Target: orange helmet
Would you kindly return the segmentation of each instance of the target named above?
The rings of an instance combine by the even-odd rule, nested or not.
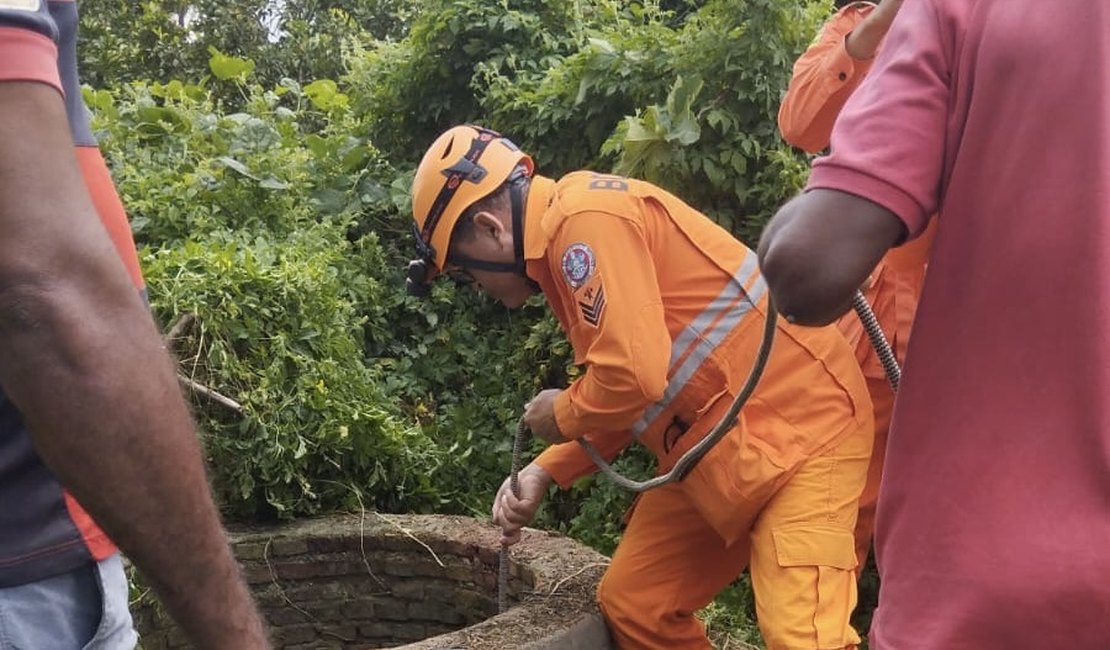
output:
[[[416,171],[412,187],[412,202],[418,253],[425,263],[434,265],[436,271],[442,270],[447,260],[450,238],[457,221],[470,206],[493,193],[507,181],[518,167],[523,166],[529,177],[534,170],[533,160],[513,143],[496,132],[475,125],[462,125],[451,128],[438,137],[425,154]]]

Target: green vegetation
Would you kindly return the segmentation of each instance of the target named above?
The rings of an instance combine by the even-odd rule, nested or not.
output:
[[[240,412],[197,395],[195,402],[218,495],[229,519],[272,520],[347,509],[487,515],[490,498],[508,470],[512,432],[522,404],[540,388],[565,386],[575,375],[568,344],[539,300],[513,314],[473,294],[442,285],[424,302],[404,295],[402,271],[411,253],[408,188],[415,163],[437,132],[462,121],[477,121],[506,133],[535,156],[541,172],[552,177],[582,166],[648,178],[669,188],[709,213],[741,238],[752,243],[773,209],[803,184],[808,160],[779,140],[774,117],[792,65],[831,8],[827,0],[684,0],[629,3],[612,0],[249,0],[244,2],[83,0],[80,55],[96,129],[131,217],[157,318],[166,328],[191,313],[196,321],[172,341],[184,374],[243,405]],[[601,479],[590,479],[550,499],[538,525],[563,531],[608,553],[616,545],[629,496]],[[705,614],[719,643],[755,639],[750,591],[742,579]],[[617,464],[626,473],[649,472],[648,454],[634,450]]]

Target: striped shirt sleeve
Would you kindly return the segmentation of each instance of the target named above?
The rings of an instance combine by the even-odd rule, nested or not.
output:
[[[62,90],[57,64],[58,53],[57,46],[58,30],[44,0],[0,0],[0,81],[34,81],[48,84]]]

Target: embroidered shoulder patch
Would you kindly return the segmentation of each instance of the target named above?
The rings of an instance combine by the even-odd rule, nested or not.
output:
[[[596,328],[598,327],[606,307],[606,298],[603,284],[600,276],[596,276],[587,286],[574,294],[583,319],[586,323]]]
[[[591,248],[586,243],[574,243],[567,247],[562,256],[561,265],[564,276],[571,287],[576,289],[582,286],[596,271],[596,258]]]

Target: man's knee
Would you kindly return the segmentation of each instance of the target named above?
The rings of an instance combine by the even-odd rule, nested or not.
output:
[[[611,570],[605,573],[598,585],[596,593],[597,602],[603,614],[607,620],[614,621],[626,620],[635,612],[636,606],[632,601],[635,596],[617,573]]]
[[[622,579],[619,573],[610,571],[603,578],[597,590],[598,603],[615,645],[623,650],[669,650],[674,647],[686,650],[707,650],[711,649],[704,627],[694,614],[693,610],[677,606],[674,589],[644,588],[630,579]]]

